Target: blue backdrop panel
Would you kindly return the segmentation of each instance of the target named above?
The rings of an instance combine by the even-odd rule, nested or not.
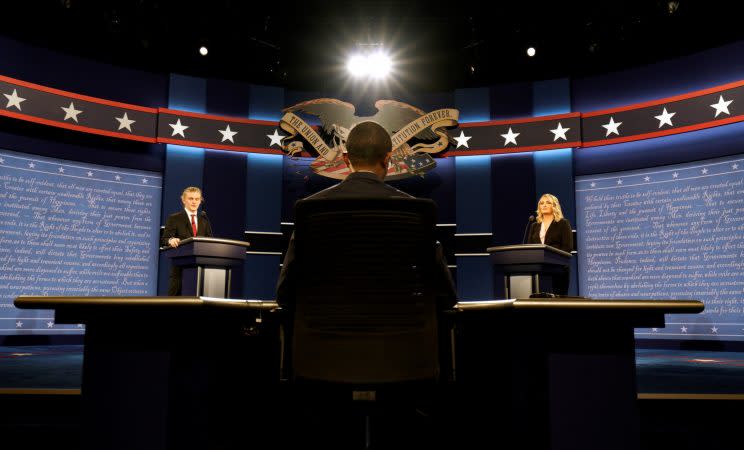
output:
[[[96,61],[19,42],[12,39],[0,36],[0,51],[3,56],[0,60],[0,74],[29,82],[76,93],[148,107],[161,107],[166,104],[168,91],[168,76],[164,74],[132,69]]]
[[[566,78],[555,79],[540,81],[533,83],[533,101],[532,116],[542,116],[568,113],[572,111],[571,106],[570,80]]]
[[[160,208],[162,178],[159,174],[48,158],[2,150],[0,154],[0,178],[3,187],[0,191],[0,334],[40,334],[83,331],[75,325],[55,325],[53,312],[17,310],[11,304],[17,295],[104,296],[148,296],[156,293],[156,261],[158,254],[158,223],[154,220]]]
[[[575,79],[572,84],[573,110],[586,112],[658,99],[716,86],[744,79],[744,61],[741,57],[744,52],[744,40],[736,43],[678,58],[632,69],[584,78]]]
[[[493,198],[492,220],[493,224],[493,245],[511,245],[521,243],[524,235],[524,231],[530,215],[534,215],[536,206],[535,173],[533,159],[533,152],[509,155],[498,155],[491,157],[491,187]]]
[[[263,120],[278,121],[282,114],[281,110],[285,107],[284,101],[285,97],[283,88],[270,86],[255,85],[251,85],[250,89],[249,118],[257,120]]]
[[[437,223],[455,223],[455,199],[456,193],[455,170],[455,158],[437,158],[435,168],[425,173],[423,177],[415,176],[390,182],[389,184],[415,197],[432,199],[436,202],[438,214],[437,217]]]
[[[199,113],[205,113],[207,105],[206,92],[207,94],[207,83],[205,79],[201,78],[177,74],[171,74],[170,78],[168,102],[168,108]]]
[[[315,174],[310,167],[315,158],[308,157],[294,158],[284,157],[282,161],[283,165],[282,190],[282,213],[281,211],[282,222],[294,222],[294,205],[297,200],[304,198],[330,186],[337,184],[340,181],[325,177]]]
[[[247,83],[233,80],[213,79],[206,80],[206,110],[209,114],[234,117],[246,118],[249,116],[250,94],[250,85]]]
[[[537,152],[534,153],[536,196],[535,205],[541,194],[550,193],[558,197],[564,217],[568,219],[575,230],[575,191],[573,173],[573,150],[569,148]],[[568,294],[573,296],[578,293],[577,281],[578,275],[578,266],[575,258],[571,261],[570,280]]]
[[[246,175],[247,169],[246,154],[241,153],[210,150],[206,150],[204,164],[204,182],[203,189],[207,200],[203,207],[210,219],[215,237],[239,240],[244,240],[246,209]],[[233,271],[233,289],[230,295],[235,298],[243,297],[243,273],[239,271]]]
[[[490,112],[490,97],[488,88],[468,88],[466,89],[457,89],[454,96],[455,106],[460,112],[459,121],[462,123],[484,121],[490,120],[491,115]]]
[[[575,169],[576,175],[585,175],[680,163],[694,160],[738,154],[744,146],[744,123],[734,123],[728,125],[658,138],[606,146],[579,148],[575,150]]]
[[[181,197],[184,188],[191,186],[202,187],[203,183],[204,159],[204,149],[167,144],[166,149],[166,165],[162,198],[161,227],[164,226],[167,216],[183,208]],[[158,295],[166,295],[168,290],[168,281],[170,262],[168,258],[161,254],[158,260],[159,273],[158,278]]]
[[[282,193],[283,156],[278,155],[248,154],[246,160],[246,187],[245,229],[249,231],[280,232]],[[276,255],[259,255],[247,254],[244,268],[245,286],[244,296],[248,298],[273,299],[275,295],[275,287],[279,272],[280,256]]]
[[[492,86],[489,93],[490,103],[490,119],[495,120],[500,119],[528,117],[533,115],[533,91],[532,84],[528,82],[517,82],[508,84]]]
[[[491,156],[480,156],[464,157],[455,159],[456,185],[456,233],[488,233],[492,231],[491,186]],[[487,256],[456,256],[457,270],[457,282],[458,298],[465,300],[472,300],[493,298],[492,270]]]
[[[638,331],[645,337],[672,337],[682,339],[744,340],[744,299],[744,261],[741,250],[744,246],[744,155],[683,164],[578,178],[576,184],[579,245],[579,266],[582,273],[581,294],[601,298],[696,299],[705,302],[705,312],[697,315],[670,315],[666,328]]]
[[[535,187],[536,191],[535,206],[540,195],[546,193],[550,193],[558,197],[565,217],[573,224],[575,223],[573,168],[573,151],[570,149],[563,149],[544,151],[534,153]]]

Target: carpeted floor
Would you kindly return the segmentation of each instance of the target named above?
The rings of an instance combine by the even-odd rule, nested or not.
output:
[[[744,353],[643,349],[637,349],[636,360],[639,393],[683,393],[706,394],[744,394]],[[83,345],[55,345],[53,346],[30,346],[0,347],[0,389],[80,389]]]

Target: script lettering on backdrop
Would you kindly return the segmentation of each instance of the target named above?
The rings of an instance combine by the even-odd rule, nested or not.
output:
[[[280,127],[290,135],[284,138],[283,149],[291,156],[297,155],[304,150],[303,141],[295,139],[299,135],[320,155],[310,167],[318,174],[335,179],[344,179],[350,171],[342,157],[349,131],[357,123],[368,120],[375,121],[384,127],[390,133],[393,146],[392,156],[387,175],[387,179],[396,179],[414,175],[421,175],[437,165],[430,155],[446,150],[451,140],[445,129],[458,126],[459,110],[446,108],[427,113],[411,105],[393,100],[379,100],[374,104],[378,111],[375,115],[367,117],[355,116],[355,105],[335,99],[321,98],[300,103],[284,110],[284,115],[280,121]],[[321,121],[321,132],[326,136],[327,141],[294,112],[301,112],[318,116]]]
[[[152,217],[159,217],[162,178],[145,172],[104,167],[2,151],[0,158],[0,328],[13,332],[58,331],[66,327],[46,318],[28,319],[35,311],[17,311],[12,303],[17,295],[143,296],[155,294],[159,225]],[[44,317],[54,316],[45,312]]]
[[[577,193],[580,271],[583,275],[581,294],[591,297],[605,298],[699,299],[705,303],[705,311],[699,315],[669,319],[666,329],[651,329],[650,334],[685,336],[714,339],[744,338],[744,160],[739,157],[676,166],[577,179]]]

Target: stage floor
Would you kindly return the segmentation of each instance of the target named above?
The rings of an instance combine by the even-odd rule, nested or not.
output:
[[[639,394],[744,394],[744,353],[724,352],[648,349],[637,349],[636,354],[636,362]],[[53,346],[30,346],[0,347],[0,390],[68,389],[73,390],[80,390],[83,345],[55,345]]]

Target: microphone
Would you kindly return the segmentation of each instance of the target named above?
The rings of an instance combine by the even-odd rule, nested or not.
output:
[[[528,231],[530,228],[533,222],[535,222],[535,216],[530,214],[527,225],[524,231],[523,237],[522,244],[525,244],[527,239]]]

